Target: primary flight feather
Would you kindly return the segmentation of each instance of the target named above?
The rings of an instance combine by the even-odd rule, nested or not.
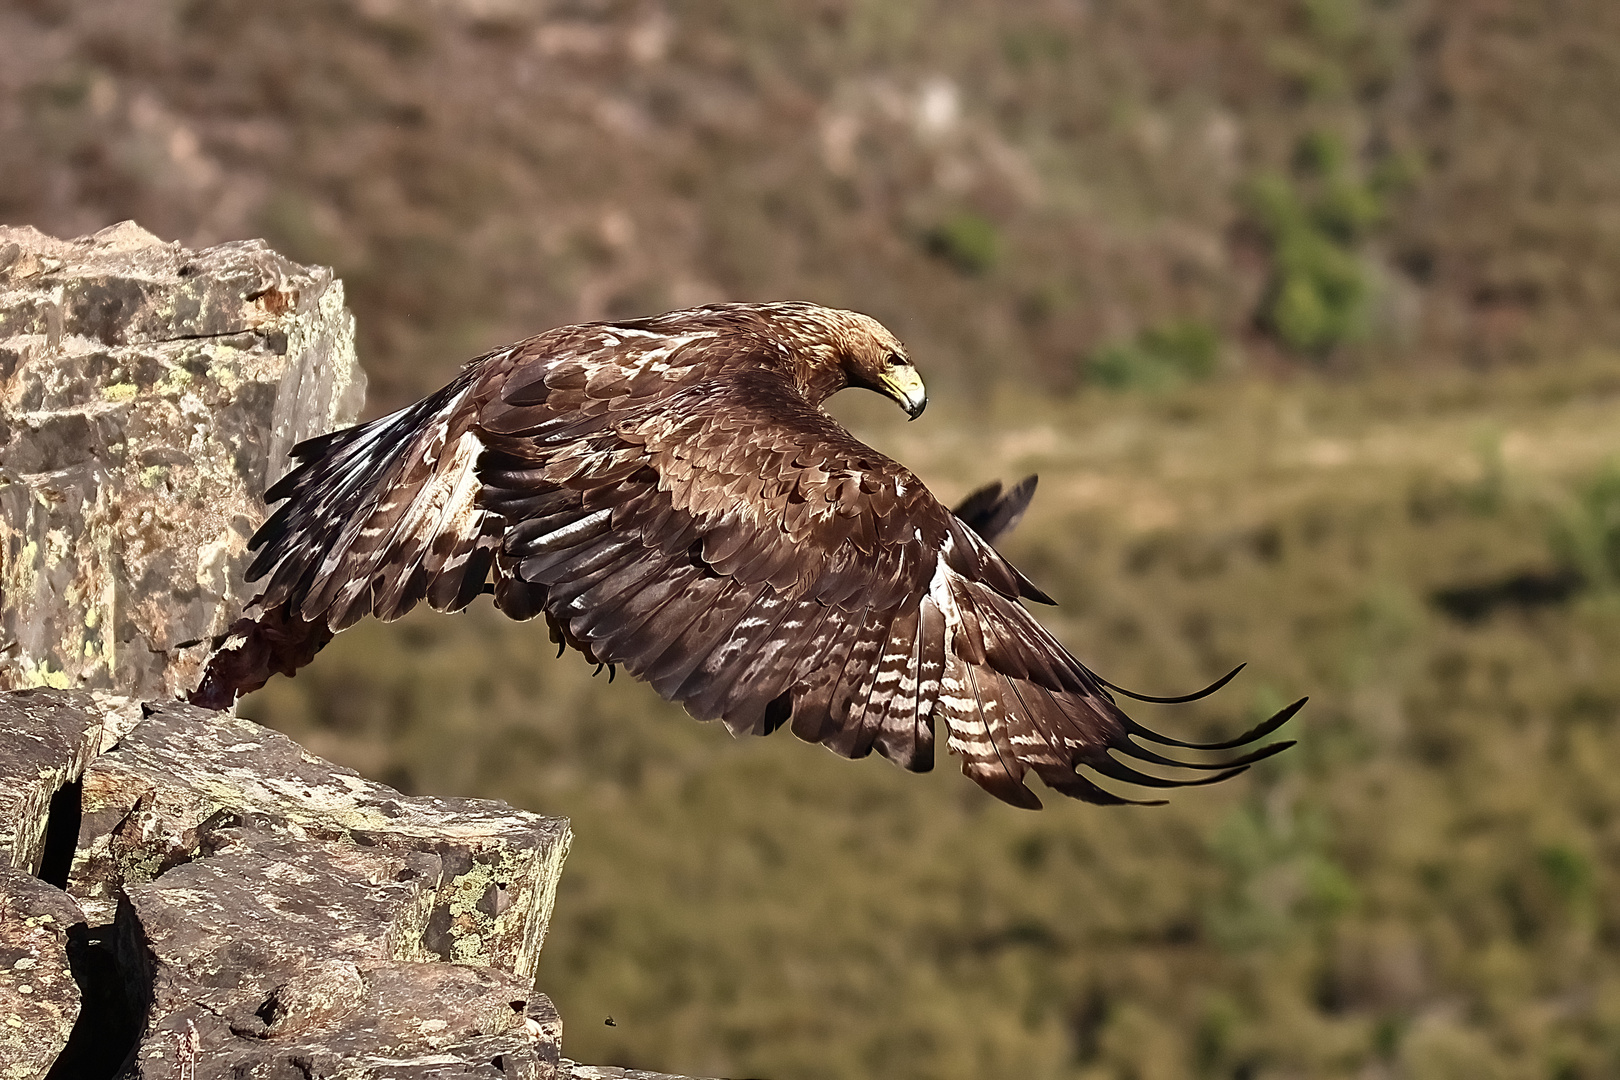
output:
[[[438,611],[460,610],[485,591],[508,616],[547,619],[555,642],[639,677],[701,719],[721,719],[733,733],[767,734],[782,725],[851,759],[876,751],[913,771],[931,768],[936,720],[969,777],[1009,804],[1040,807],[1024,780],[1031,771],[1053,790],[1094,803],[1126,802],[1077,770],[1153,787],[1214,782],[1289,744],[1277,743],[1219,762],[1172,761],[1138,740],[1205,751],[1244,748],[1284,723],[1301,701],[1237,740],[1200,746],[1153,734],[1123,714],[1106,683],[1079,662],[1029,614],[1021,601],[1052,602],[990,545],[1023,514],[1034,484],[980,490],[952,513],[905,467],[859,442],[821,407],[829,396],[851,385],[888,395],[915,419],[927,404],[922,381],[898,340],[870,316],[800,303],[713,305],[634,321],[561,327],[474,360],[444,389],[395,414],[303,443],[292,452],[298,464],[266,494],[280,505],[254,537],[248,579],[264,582],[255,604],[221,641],[192,700],[215,708],[307,662],[333,635],[367,614],[394,620],[423,600]],[[1192,781],[1144,774],[1119,758],[1215,773]]]

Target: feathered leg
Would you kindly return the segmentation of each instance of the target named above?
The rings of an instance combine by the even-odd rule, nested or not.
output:
[[[192,704],[215,710],[230,709],[240,696],[264,685],[272,674],[293,675],[298,668],[308,664],[319,650],[332,640],[334,634],[323,618],[308,622],[279,604],[267,610],[253,607],[224,634],[216,638],[199,685],[187,698]]]

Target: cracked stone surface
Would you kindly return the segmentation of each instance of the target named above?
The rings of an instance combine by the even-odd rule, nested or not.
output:
[[[225,818],[198,830],[199,858],[131,889],[118,914],[119,954],[136,958],[152,1019],[135,1058],[140,1076],[166,1077],[189,1045],[196,1077],[269,1077],[304,1074],[313,1077],[497,1076],[556,1079],[562,1025],[548,999],[532,991],[532,980],[495,967],[411,961],[414,904],[435,877],[434,856],[330,843],[291,842],[263,820]]]
[[[136,721],[137,714],[132,702],[111,696],[81,692],[21,691],[0,696],[0,863],[32,875],[40,872],[51,801],[60,789],[80,779],[91,758],[112,743]]]
[[[354,421],[365,393],[341,286],[328,269],[294,264],[255,240],[190,251],[126,222],[73,241],[53,239],[31,228],[0,228],[0,596],[0,687],[114,688],[137,697],[176,697],[195,684],[211,637],[223,631],[252,596],[240,577],[247,563],[245,543],[265,513],[260,494],[286,466],[286,453],[296,442]]]
[[[395,959],[455,961],[496,967],[533,978],[570,837],[567,823],[488,801],[409,797],[310,755],[286,737],[248,721],[179,703],[143,706],[146,718],[85,770],[78,846],[69,888],[90,914],[109,914],[118,889],[129,890],[196,856],[207,830],[223,819],[252,821],[290,842],[349,853],[354,877],[372,882],[376,896],[390,895]]]
[[[67,952],[68,930],[85,919],[67,895],[26,873],[0,866],[0,1080],[34,1080],[45,1077],[66,1045],[80,1009],[80,994],[70,969]]]
[[[333,1078],[488,1077],[565,1080],[559,1061],[562,1021],[532,984],[570,835],[567,823],[492,802],[407,796],[308,754],[282,735],[240,719],[178,703],[143,703],[104,693],[36,688],[0,694],[0,836],[29,836],[12,855],[56,848],[63,825],[45,812],[55,791],[79,777],[76,847],[64,866],[66,893],[16,869],[0,880],[0,903],[10,903],[12,882],[32,904],[21,917],[0,909],[0,1065],[25,1059],[6,1040],[22,1029],[46,1067],[67,1042],[79,1004],[62,935],[73,922],[111,931],[97,998],[124,1012],[108,1018],[131,1031],[129,1077]],[[53,959],[52,995],[31,996],[46,983],[8,981],[7,970],[44,970],[46,951]],[[43,910],[57,923],[13,929]],[[35,781],[34,794],[22,796],[20,780]],[[17,934],[33,935],[25,957]]]

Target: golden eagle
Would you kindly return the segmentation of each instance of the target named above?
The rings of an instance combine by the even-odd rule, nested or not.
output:
[[[599,664],[620,665],[701,719],[721,719],[733,733],[767,734],[781,726],[852,759],[876,751],[914,772],[932,767],[936,719],[967,775],[997,797],[1024,808],[1041,806],[1023,780],[1031,770],[1057,792],[1095,803],[1126,802],[1076,770],[1158,788],[1217,781],[1290,744],[1278,742],[1217,763],[1172,761],[1142,743],[1215,751],[1246,747],[1287,721],[1300,701],[1237,740],[1199,745],[1157,735],[1128,718],[1108,692],[1122,691],[1085,668],[1019,602],[1052,602],[989,544],[1027,505],[1034,479],[1005,494],[993,485],[952,513],[907,468],[859,442],[820,407],[837,390],[860,386],[892,398],[914,419],[927,404],[923,383],[898,340],[872,317],[803,303],[713,305],[639,320],[561,327],[475,359],[444,389],[392,415],[299,444],[295,466],[266,495],[279,506],[253,539],[249,580],[264,580],[262,594],[216,648],[193,700],[218,709],[279,671],[290,675],[332,637],[367,613],[394,620],[423,600],[439,611],[459,611],[484,592],[511,618],[546,617],[554,640]],[[1191,781],[1143,774],[1120,758],[1214,773]]]

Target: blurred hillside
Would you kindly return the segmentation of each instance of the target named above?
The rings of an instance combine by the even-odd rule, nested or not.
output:
[[[379,412],[440,383],[466,356],[563,321],[640,314],[709,300],[803,298],[867,309],[897,329],[941,389],[1032,378],[1045,387],[1071,387],[1093,360],[1129,382],[1155,366],[1473,363],[1560,359],[1620,334],[1620,8],[1607,0],[934,0],[691,0],[677,3],[495,0],[117,0],[11,0],[0,7],[0,218],[72,236],[125,217],[192,245],[261,234],[296,258],[333,264],[349,286]],[[1220,348],[1154,349],[1186,329]]]
[[[1188,690],[1246,659],[1238,681],[1197,706],[1133,708],[1161,730],[1201,740],[1234,735],[1301,693],[1313,699],[1285,732],[1301,744],[1240,778],[1151,808],[1093,808],[1048,795],[1039,815],[989,800],[943,754],[934,773],[912,776],[877,758],[851,763],[786,735],[736,741],[622,678],[611,686],[575,656],[554,661],[539,627],[507,622],[483,604],[459,618],[419,612],[394,625],[362,622],[294,680],[274,680],[243,707],[326,755],[413,791],[483,793],[570,816],[577,834],[539,977],[568,1020],[566,1047],[579,1059],[771,1080],[1509,1080],[1598,1080],[1620,1074],[1620,588],[1620,475],[1604,465],[1619,450],[1620,366],[1614,357],[1487,375],[1235,382],[1148,395],[1092,392],[1058,403],[1013,394],[986,407],[987,424],[952,404],[896,431],[889,402],[841,403],[861,434],[911,463],[942,496],[963,495],[966,476],[1042,474],[1033,509],[1005,548],[1061,605],[1039,614],[1087,662],[1119,683],[1156,694]]]
[[[74,236],[125,217],[191,245],[260,234],[294,257],[336,265],[357,315],[375,415],[439,384],[468,356],[554,324],[720,299],[812,299],[872,311],[909,342],[935,402],[916,425],[879,400],[842,395],[833,410],[951,499],[990,477],[1042,473],[1034,508],[1007,550],[1062,606],[1041,617],[1109,679],[1155,694],[1188,690],[1245,659],[1250,669],[1212,701],[1141,715],[1188,738],[1229,734],[1301,693],[1314,700],[1290,728],[1302,745],[1237,780],[1151,810],[1052,805],[1038,817],[990,801],[945,760],[928,776],[838,759],[785,736],[736,742],[623,679],[612,686],[488,609],[355,627],[295,680],[275,680],[243,708],[336,759],[410,791],[493,796],[572,818],[578,834],[541,970],[577,1059],[774,1080],[1250,1080],[1303,1077],[1596,1080],[1620,1072],[1620,466],[1620,7],[1609,0],[849,0],[216,2],[0,0],[0,218]]]

